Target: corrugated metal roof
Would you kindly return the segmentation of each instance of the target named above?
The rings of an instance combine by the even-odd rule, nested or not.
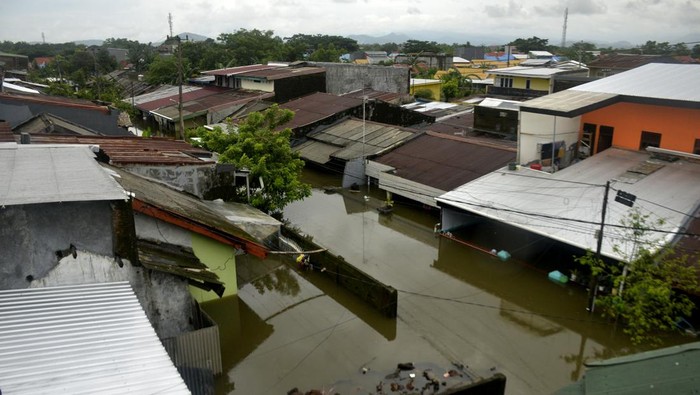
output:
[[[699,388],[697,369],[700,364],[700,342],[696,342],[610,359],[598,362],[588,362],[584,377],[577,383],[557,391],[556,395],[574,394],[691,394]]]
[[[172,165],[201,165],[211,166],[214,162],[211,152],[193,146],[181,140],[176,140],[155,137],[149,138],[136,137],[82,136],[63,136],[43,134],[31,135],[32,145],[50,144],[54,145],[61,144],[79,144],[99,146],[100,151],[106,155],[110,164],[120,165],[137,164]]]
[[[602,56],[589,62],[588,66],[592,68],[628,69],[636,68],[651,63],[679,63],[681,62],[670,56],[660,55],[621,54],[612,54]]]
[[[510,100],[497,99],[493,98],[486,98],[477,105],[484,107],[496,108],[517,111],[519,108],[522,102]]]
[[[369,121],[364,122],[357,119],[347,119],[327,128],[309,133],[308,138],[317,142],[336,147],[331,157],[346,161],[366,156],[374,156],[403,143],[414,137],[419,132],[412,130]]]
[[[179,88],[174,86],[174,93],[172,88],[162,91],[160,95],[156,95],[149,100],[141,99],[136,105],[137,108],[143,111],[152,111],[164,107],[177,106],[179,99]],[[203,87],[189,87],[183,86],[183,93],[182,97],[183,107],[188,102],[224,92],[231,91],[231,89],[211,86]]]
[[[273,93],[236,89],[204,96],[187,100],[183,100],[183,119],[187,119],[199,116],[209,112],[213,112],[237,105],[241,105],[252,101],[269,99],[275,97]],[[151,113],[173,120],[179,120],[179,109],[177,103],[169,102],[169,105],[165,106],[151,112]]]
[[[650,215],[649,221],[663,219],[664,223],[655,228],[668,233],[649,232],[649,237],[659,239],[668,236],[685,225],[689,215],[693,214],[698,204],[700,195],[700,164],[682,160],[674,162],[658,162],[664,166],[647,176],[628,177],[628,172],[651,160],[648,153],[611,148],[553,174],[536,171],[524,168],[513,171],[501,169],[455,189],[436,199],[443,204],[479,214],[583,249],[595,250],[597,243],[595,236],[599,227],[605,182],[612,180],[605,224],[618,226],[629,216],[630,208],[614,201],[616,188],[637,196],[635,207]],[[631,238],[621,228],[605,227],[602,254],[617,260],[624,260],[632,249]]]
[[[505,146],[496,140],[462,138],[439,133],[429,132],[373,160],[396,169],[392,174],[416,182],[445,191],[449,191],[486,174],[503,167],[515,159],[516,151],[513,147]]]
[[[700,108],[700,65],[684,64],[658,64],[654,63],[643,66],[552,94],[524,102],[521,106],[521,111],[535,112],[572,117],[621,101],[639,101],[655,103],[661,105],[673,106],[681,102],[685,106]],[[669,79],[659,79],[659,75],[674,75]]]
[[[111,283],[0,291],[0,381],[3,393],[10,394],[117,394],[130,393],[153,394],[157,393],[182,394],[190,393],[155,333],[128,282]]]
[[[665,100],[686,101],[700,104],[700,64],[675,64],[651,63],[631,70],[571,88],[570,90],[583,92],[604,93]],[[659,78],[662,76],[672,76],[672,78]]]
[[[370,100],[378,100],[386,102],[398,104],[398,102],[404,95],[398,93],[378,91],[370,89],[361,89],[354,91],[341,95],[345,97],[352,97],[358,99],[362,99],[365,97]]]
[[[15,139],[11,129],[11,125],[7,122],[3,121],[0,121],[0,143],[7,142],[15,143]]]
[[[307,126],[351,109],[361,107],[363,103],[363,100],[351,97],[338,96],[331,94],[318,92],[286,103],[280,106],[280,108],[287,109],[294,111],[295,115],[293,119],[282,127],[289,128],[293,130],[300,127]]]
[[[520,110],[527,112],[534,112],[571,117],[577,116],[609,105],[619,101],[619,95],[610,93],[605,93],[585,92],[569,89],[534,99],[521,103]]]
[[[0,206],[27,204],[61,202],[118,200],[127,198],[124,191],[101,167],[95,159],[95,155],[88,146],[48,145],[30,145],[2,144],[0,148]]]
[[[227,240],[235,239],[247,253],[255,249],[254,255],[259,250],[268,250],[262,246],[263,240],[248,232],[247,228],[256,224],[269,226],[277,224],[279,230],[279,222],[258,210],[244,204],[227,202],[223,203],[202,200],[188,194],[177,191],[161,183],[141,177],[114,167],[109,167],[110,171],[113,171],[118,182],[125,189],[134,194],[134,199],[179,217],[203,227],[216,230],[219,235],[227,236]],[[264,236],[257,232],[258,236]]]
[[[252,71],[257,71],[271,69],[278,67],[284,67],[282,66],[265,65],[259,64],[254,65],[250,65],[228,68],[217,69],[215,70],[203,71],[201,74],[209,75],[230,76]]]
[[[244,72],[237,74],[238,77],[251,78],[263,78],[269,81],[284,79],[302,75],[321,74],[325,73],[325,69],[318,67],[283,67],[279,68],[271,68]]]
[[[571,71],[552,67],[537,67],[515,66],[515,67],[487,70],[484,72],[487,74],[511,76],[541,78],[548,78],[554,75]]]

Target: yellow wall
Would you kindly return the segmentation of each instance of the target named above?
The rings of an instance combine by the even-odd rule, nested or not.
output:
[[[419,84],[411,84],[410,89],[410,94],[413,95],[417,90],[426,89],[430,90],[433,95],[433,100],[440,100],[441,96],[441,89],[442,81],[436,81],[435,83]]]
[[[201,235],[192,233],[192,247],[195,254],[210,270],[218,275],[220,279],[225,285],[225,291],[224,296],[235,295],[237,293],[236,261],[234,248]],[[220,298],[212,291],[205,291],[196,287],[190,286],[190,292],[198,302],[203,302]]]

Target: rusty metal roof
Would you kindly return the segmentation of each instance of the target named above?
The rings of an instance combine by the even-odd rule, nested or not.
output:
[[[201,72],[201,74],[207,75],[230,76],[248,72],[264,70],[275,68],[279,66],[257,64],[255,65],[250,65],[235,67],[218,69],[206,71]]]
[[[205,96],[188,100],[183,100],[183,119],[187,119],[201,115],[211,111],[223,110],[228,107],[233,107],[257,100],[266,100],[274,97],[274,93],[263,92],[243,90],[237,89]],[[169,105],[153,111],[153,113],[171,120],[179,120],[179,111],[178,104],[169,102]]]
[[[603,56],[588,63],[588,68],[599,68],[622,69],[626,70],[652,63],[682,63],[671,56],[659,55],[618,54],[612,54]]]
[[[283,126],[292,130],[296,128],[306,126],[333,116],[339,113],[355,108],[361,107],[363,103],[361,99],[350,97],[337,96],[329,93],[316,93],[288,102],[280,106],[280,108],[292,110],[295,114],[294,119]]]
[[[449,191],[502,167],[513,161],[516,155],[516,148],[505,145],[498,140],[466,138],[446,135],[441,133],[428,132],[407,143],[373,160],[396,169],[394,175],[422,184],[445,191]]]
[[[0,97],[4,100],[14,100],[25,103],[32,103],[56,105],[60,106],[84,109],[97,111],[105,113],[109,113],[110,109],[106,106],[96,104],[90,101],[82,99],[76,99],[64,97],[40,95],[26,95],[20,94],[0,93]]]
[[[179,87],[172,87],[165,91],[161,91],[159,95],[155,95],[151,100],[141,97],[139,102],[135,101],[137,108],[143,111],[152,111],[164,107],[177,106],[179,99]],[[190,101],[200,99],[204,97],[217,94],[231,90],[232,89],[210,86],[205,87],[183,87],[183,93],[182,98],[183,106]]]
[[[332,158],[346,161],[358,158],[377,155],[405,142],[416,136],[419,132],[411,129],[362,120],[353,118],[343,120],[329,127],[309,133],[307,137],[321,150],[327,150],[329,146],[335,148],[324,164]],[[315,150],[312,146],[304,149]]]
[[[236,75],[240,77],[253,78],[263,78],[269,81],[284,79],[302,75],[319,74],[325,73],[325,69],[318,67],[278,67],[274,68],[270,68],[243,72]]]
[[[176,190],[156,181],[141,177],[126,171],[104,165],[108,169],[114,172],[114,178],[126,190],[134,194],[134,209],[167,221],[174,220],[176,225],[186,228],[222,242],[230,242],[248,253],[263,258],[267,253],[267,248],[262,245],[263,240],[253,235],[244,228],[252,222],[278,224],[280,223],[260,211],[244,204],[206,201]]]
[[[11,126],[8,122],[2,121],[0,121],[0,143],[5,142],[15,142],[14,136],[11,130]]]
[[[395,104],[399,104],[399,103],[403,97],[409,95],[398,94],[400,93],[378,91],[370,89],[361,89],[340,95],[346,97],[350,97],[358,99],[362,99],[365,97],[370,100],[377,100]]]
[[[35,134],[30,136],[32,145],[37,144],[81,144],[99,146],[101,154],[105,155],[109,163],[116,165],[139,164],[182,165],[210,165],[214,162],[211,158],[212,153],[203,149],[194,147],[183,141],[157,137],[147,138],[138,137],[84,136],[65,136],[45,134]]]

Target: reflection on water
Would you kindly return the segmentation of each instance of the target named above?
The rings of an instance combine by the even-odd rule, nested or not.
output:
[[[229,381],[226,372],[228,372],[267,339],[273,332],[273,326],[265,322],[241,300],[235,295],[203,303],[202,307],[211,318],[218,324],[221,344],[223,374],[216,378],[216,394],[227,394],[235,389],[234,383]]]
[[[277,394],[296,386],[308,389],[334,383],[351,376],[370,361],[382,369],[390,369],[398,362],[421,359],[438,363],[460,361],[488,375],[492,366],[509,377],[506,392],[510,394],[547,394],[582,377],[585,371],[584,363],[644,350],[644,346],[634,348],[614,325],[586,312],[586,290],[576,284],[558,284],[547,279],[549,267],[560,269],[561,262],[570,252],[554,252],[540,237],[508,236],[499,228],[474,228],[455,232],[471,232],[483,247],[512,250],[514,258],[504,262],[493,256],[433,234],[433,226],[438,220],[434,213],[398,206],[390,216],[378,215],[375,208],[383,203],[373,192],[327,194],[316,188],[312,196],[285,209],[285,217],[320,244],[381,281],[399,290],[399,320],[388,320],[337,287],[327,278],[317,272],[297,272],[293,266],[279,268],[243,287],[239,298],[228,298],[204,304],[205,309],[220,324],[225,370],[217,393],[231,393],[234,379],[238,380],[236,393],[265,393],[273,387]],[[334,177],[307,173],[307,179],[314,180],[316,186],[334,185]],[[670,337],[667,344],[687,342],[688,338]],[[524,263],[538,260],[539,269]]]
[[[265,293],[266,290],[271,291],[273,290],[277,292],[293,296],[297,296],[300,291],[300,287],[296,278],[290,274],[290,271],[285,267],[283,267],[252,281],[251,283],[258,291],[261,295]]]

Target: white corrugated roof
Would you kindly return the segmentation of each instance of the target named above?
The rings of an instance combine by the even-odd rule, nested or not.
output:
[[[518,66],[514,66],[514,67],[495,69],[485,71],[486,74],[503,75],[510,76],[533,77],[550,77],[550,76],[568,71],[568,70],[546,67],[534,67]]]
[[[648,98],[674,100],[700,102],[700,64],[673,64],[651,63],[630,70],[571,88],[568,90],[598,93],[605,93]]]
[[[511,110],[517,111],[519,108],[522,102],[510,100],[491,98],[485,98],[477,105],[484,107],[498,108],[502,109]]]
[[[112,200],[120,200],[126,197],[124,190],[113,178],[109,176],[95,160],[95,155],[87,145],[34,145],[2,144],[0,148],[0,206],[41,203],[81,201]]]
[[[671,232],[683,226],[700,202],[700,165],[681,160],[674,162],[659,162],[664,166],[645,177],[626,172],[644,163],[650,158],[648,153],[611,148],[553,174],[526,169],[512,171],[504,169],[494,172],[436,198],[443,204],[479,214],[580,248],[595,250],[597,242],[595,235],[600,223],[604,189],[603,185],[610,179],[612,189],[609,196],[606,224],[614,226],[605,227],[602,254],[620,260],[632,250],[628,233],[613,225],[620,225],[622,220],[628,218],[630,208],[614,201],[616,188],[638,196],[635,205],[642,213],[651,215],[650,221],[661,218],[666,222],[654,228]],[[650,237],[660,239],[670,234],[650,232]],[[619,245],[621,251],[616,251],[614,245]]]
[[[122,394],[127,393],[150,394],[186,394],[190,393],[155,333],[128,282],[0,291],[0,383],[3,394]]]

